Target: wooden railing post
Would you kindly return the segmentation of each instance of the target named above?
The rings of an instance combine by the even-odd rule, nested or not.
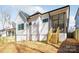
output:
[[[60,31],[58,26],[56,33],[53,33],[52,30],[49,30],[48,35],[47,43],[51,43],[54,44],[52,43],[58,44],[59,42],[59,35]]]

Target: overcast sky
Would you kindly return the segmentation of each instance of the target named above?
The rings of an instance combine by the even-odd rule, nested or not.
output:
[[[16,20],[16,17],[19,10],[23,10],[24,11],[28,14],[30,15],[36,12],[37,11],[41,12],[42,13],[46,12],[47,11],[53,10],[61,7],[65,5],[42,5],[34,6],[30,6],[26,5],[28,6],[24,5],[0,5],[0,22],[2,20],[1,17],[1,11],[4,12],[6,12],[10,14],[11,16],[11,20],[14,21]],[[75,23],[74,18],[76,14],[77,10],[79,6],[77,5],[73,5],[71,6],[70,7],[70,19],[69,26],[69,30],[70,32],[72,28],[73,30],[71,31],[74,31],[74,27]],[[2,25],[0,23],[0,29],[2,29]]]

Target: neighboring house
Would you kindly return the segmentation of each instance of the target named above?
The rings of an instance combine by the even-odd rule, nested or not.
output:
[[[7,29],[6,31],[6,35],[9,36],[15,36],[16,31],[15,28],[10,28],[12,29]]]
[[[31,15],[29,15],[25,13],[22,11],[20,11],[16,19],[17,23],[16,24],[16,40],[18,41],[23,40],[27,40],[40,41],[48,39],[47,38],[48,32],[51,28],[52,30],[52,32],[56,32],[56,31],[58,27],[60,28],[60,32],[59,39],[61,40],[62,39],[63,40],[67,38],[67,30],[69,23],[69,14],[70,6],[66,6],[59,8],[48,12],[41,14],[43,13],[37,12],[35,14]]]
[[[76,26],[75,35],[75,39],[79,40],[79,7],[77,11],[75,18],[76,24],[75,28]]]
[[[11,36],[15,36],[16,31],[15,33],[16,30],[15,29],[16,24],[12,21],[11,22],[9,21],[10,22],[5,22],[4,27],[4,29],[1,29],[0,32],[0,36],[2,37]]]
[[[76,23],[76,29],[79,29],[79,7],[78,9],[75,17]]]
[[[5,29],[1,29],[0,32],[0,37],[5,37],[6,36],[6,32]]]

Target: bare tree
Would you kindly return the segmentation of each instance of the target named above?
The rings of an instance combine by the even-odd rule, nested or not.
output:
[[[7,11],[3,11],[1,7],[1,17],[2,15],[1,19],[2,17],[1,21],[3,29],[5,29],[9,26],[5,24],[8,23],[10,24],[10,15]],[[6,26],[5,27],[5,25],[6,25]]]

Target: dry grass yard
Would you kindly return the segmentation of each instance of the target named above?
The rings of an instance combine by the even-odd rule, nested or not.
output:
[[[40,42],[26,41],[21,41],[23,42],[18,42],[14,43],[16,42],[4,43],[0,44],[0,52],[3,53],[54,53],[52,52],[56,53],[58,49],[48,44]]]
[[[61,53],[62,52],[63,53],[68,52],[66,53],[73,52],[79,52],[79,42],[73,39],[68,39],[64,41],[64,43],[63,41],[61,45],[55,44],[47,44],[42,42],[28,41],[24,41],[14,42],[4,43],[0,43],[0,53]]]

